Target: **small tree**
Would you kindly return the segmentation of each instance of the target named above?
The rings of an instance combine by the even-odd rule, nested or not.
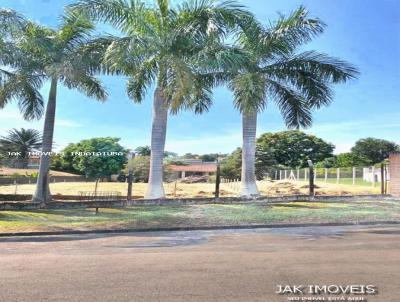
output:
[[[211,154],[206,154],[200,155],[200,159],[204,162],[215,162],[218,158],[219,156],[223,157],[227,155],[220,155],[217,153],[209,153]]]
[[[307,160],[311,160],[315,163],[333,156],[334,145],[326,142],[320,138],[313,135],[310,135],[298,130],[292,130],[273,133],[266,133],[261,135],[257,140],[258,165],[262,165],[267,166],[271,164],[271,160],[274,160],[276,164],[287,167],[298,168],[307,167]]]
[[[345,152],[347,153],[342,153],[337,155],[336,158],[336,167],[353,167],[369,165],[371,162],[369,159],[364,156],[351,152]]]
[[[71,144],[63,150],[63,157],[64,161],[72,163],[72,167],[83,174],[87,177],[96,178],[96,184],[95,191],[97,191],[98,179],[105,177],[109,177],[113,174],[118,174],[127,162],[127,154],[128,150],[123,147],[118,143],[120,138],[106,137],[104,138],[94,138],[86,140],[83,140],[76,144]]]
[[[241,148],[237,148],[237,149],[221,161],[221,176],[226,178],[233,179],[240,179],[241,174],[242,156],[242,152]]]
[[[142,156],[150,156],[151,152],[151,150],[150,146],[140,146],[138,147],[134,150],[137,155]]]
[[[354,147],[350,151],[357,156],[362,157],[368,160],[372,164],[376,164],[381,162],[388,158],[391,152],[395,152],[400,150],[400,146],[395,143],[387,140],[381,139],[372,138],[367,138],[361,139],[356,142]]]
[[[150,156],[136,156],[128,162],[127,168],[126,170],[127,174],[130,169],[132,172],[133,181],[136,182],[147,182],[149,177],[150,161]]]

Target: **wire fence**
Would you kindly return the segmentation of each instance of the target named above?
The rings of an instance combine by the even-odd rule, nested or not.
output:
[[[382,178],[386,181],[390,181],[389,168],[385,165],[382,167],[353,167],[331,168],[314,168],[314,182],[316,183],[337,184],[359,186],[369,186],[374,187],[378,185],[382,182]],[[309,168],[304,168],[302,169],[289,169],[277,170],[275,179],[293,181],[301,181],[308,182],[310,175]]]
[[[314,168],[313,181],[316,195],[354,195],[390,193],[390,177],[387,165],[382,167],[352,167],[330,168]],[[73,178],[65,177],[49,177],[51,195],[61,199],[67,196],[71,200],[75,196],[76,200],[93,199],[94,191],[105,192],[105,199],[138,198],[144,198],[147,185],[145,182],[135,182],[134,176],[130,196],[128,178],[111,177],[100,181],[97,188],[94,180],[89,180],[82,177]],[[228,197],[241,196],[241,178],[230,178],[221,176],[219,186],[216,185],[216,174],[211,172],[203,173],[191,173],[169,172],[165,180],[164,187],[167,198],[183,198]],[[310,194],[310,177],[311,173],[309,168],[295,169],[273,169],[269,168],[267,173],[261,178],[256,181],[260,195],[271,196]],[[0,177],[0,195],[32,195],[35,189],[36,178],[28,177]],[[97,194],[96,198],[101,198],[101,194]],[[83,196],[81,192],[86,192]]]

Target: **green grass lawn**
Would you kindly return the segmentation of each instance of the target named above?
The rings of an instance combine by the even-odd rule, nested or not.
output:
[[[365,181],[361,178],[357,178],[355,179],[355,183],[354,185],[358,186],[362,186],[373,187],[373,184],[370,182]],[[353,185],[353,179],[351,178],[340,178],[339,183],[339,184],[348,185]],[[328,178],[327,181],[327,183],[333,184],[337,184],[337,179],[335,178]],[[322,176],[322,178],[317,178],[316,183],[316,184],[325,182],[325,180]],[[379,188],[380,186],[380,182],[376,182],[375,185],[375,187]]]
[[[266,205],[257,204],[215,205],[165,206],[139,206],[116,209],[101,209],[97,215],[93,209],[18,211],[0,211],[0,233],[9,232],[76,230],[139,228],[177,227],[204,226],[239,225],[289,223],[365,221],[390,220],[400,221],[400,202],[392,201],[354,201],[352,202],[323,203],[313,202],[294,202]]]

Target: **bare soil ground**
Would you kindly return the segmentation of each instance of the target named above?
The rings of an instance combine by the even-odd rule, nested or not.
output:
[[[3,176],[12,176],[17,174],[21,176],[29,176],[38,172],[38,170],[36,169],[17,169],[5,167],[0,167],[0,175]],[[51,176],[80,176],[75,174],[65,172],[55,171],[51,170],[50,173]]]
[[[365,302],[398,302],[400,290],[400,259],[400,228],[378,227],[297,228],[270,230],[181,232],[167,233],[142,233],[118,235],[91,235],[25,238],[0,238],[0,301],[70,301],[103,302],[107,301],[164,302],[278,302],[288,301],[288,296],[276,295],[277,285],[347,285],[356,284],[377,286],[378,295],[363,296]]]
[[[165,183],[165,189],[168,198],[182,198],[213,197],[215,190],[215,184],[211,183],[194,183],[190,184],[177,182],[178,183]],[[306,182],[274,181],[261,181],[257,183],[261,194],[269,196],[292,195],[297,194],[308,194],[308,186]],[[317,182],[316,195],[353,195],[378,194],[380,190],[379,186],[373,187],[359,185],[337,184]],[[95,182],[68,182],[64,183],[54,183],[50,184],[50,188],[53,195],[61,194],[62,195],[79,195],[79,191],[94,191],[95,186]],[[35,188],[35,184],[17,185],[0,186],[0,194],[30,194],[34,192]],[[105,182],[101,182],[98,188],[99,191],[119,191],[121,195],[126,195],[127,191],[127,183]],[[240,188],[240,183],[222,183],[220,189],[220,196],[224,197],[231,196],[238,196]],[[143,198],[147,183],[133,183],[133,195],[138,198]]]

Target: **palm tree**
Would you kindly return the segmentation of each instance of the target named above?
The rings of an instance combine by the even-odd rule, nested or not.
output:
[[[242,130],[243,142],[242,155],[241,196],[251,197],[259,194],[256,183],[255,174],[255,163],[257,115],[264,110],[269,100],[274,101],[281,112],[287,127],[292,128],[307,127],[312,124],[312,110],[330,104],[333,98],[333,94],[330,85],[345,82],[356,77],[358,73],[355,67],[341,60],[313,51],[296,52],[300,46],[309,41],[317,35],[322,33],[325,26],[319,19],[309,18],[308,13],[304,7],[301,7],[287,17],[283,16],[274,24],[266,28],[254,20],[252,24],[239,35],[238,42],[243,51],[248,54],[250,64],[236,73],[230,75],[229,87],[234,93],[234,105],[242,114]]]
[[[43,111],[43,100],[39,90],[46,81],[50,81],[50,87],[44,122],[42,152],[36,190],[33,196],[33,201],[40,202],[45,202],[51,199],[49,187],[47,182],[52,148],[58,84],[61,84],[70,89],[76,89],[90,97],[100,100],[106,100],[106,93],[99,81],[94,77],[94,73],[100,70],[101,49],[93,49],[89,36],[90,36],[94,27],[88,19],[76,13],[62,16],[60,28],[56,29],[47,28],[29,21],[20,21],[23,25],[13,31],[10,37],[1,41],[3,46],[0,50],[0,66],[6,66],[2,71],[0,91],[0,108],[15,99],[19,101],[19,106],[26,119],[40,118]],[[10,28],[9,22],[10,18],[0,18],[3,23],[0,28]],[[8,11],[0,10],[0,15],[14,15]]]
[[[26,168],[28,163],[29,156],[29,152],[38,151],[41,147],[42,143],[42,139],[40,134],[37,130],[33,129],[26,129],[22,128],[19,130],[14,128],[8,132],[7,136],[0,137],[0,149],[6,152],[19,152],[18,160],[16,162],[18,168]]]
[[[163,162],[168,112],[175,114],[182,109],[193,109],[197,114],[207,110],[211,103],[211,90],[217,82],[214,78],[206,74],[225,64],[234,64],[235,56],[229,49],[219,46],[220,39],[239,27],[244,27],[252,16],[240,5],[232,1],[218,2],[214,0],[188,1],[174,7],[170,6],[170,0],[157,0],[153,6],[144,1],[132,0],[82,0],[72,6],[72,10],[78,10],[99,21],[110,24],[123,33],[124,37],[116,38],[107,51],[105,59],[111,69],[129,76],[126,93],[136,102],[142,102],[149,88],[155,86],[153,101],[153,114],[151,138],[151,157],[149,181],[145,197],[155,199],[165,197],[163,185]]]

